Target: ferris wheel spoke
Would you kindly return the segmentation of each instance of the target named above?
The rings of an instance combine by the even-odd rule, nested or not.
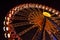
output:
[[[47,20],[45,29],[48,33],[50,37],[50,39],[53,40],[55,38],[53,35],[54,34],[57,32],[57,30],[55,26],[48,20]],[[48,24],[49,24],[49,25],[48,26]],[[53,34],[52,34],[52,33],[53,33]],[[53,38],[53,39],[52,39],[52,38]]]
[[[51,17],[52,21],[53,19],[56,24],[57,22],[57,25],[60,25],[60,17]]]
[[[41,15],[40,13],[42,12],[39,12],[39,13],[35,11],[36,12],[34,12],[31,14],[35,17],[37,17]]]
[[[21,16],[26,17],[27,15],[28,14],[23,11],[18,11],[20,12],[16,13],[17,16]]]
[[[17,20],[27,20],[27,17],[22,17],[16,16],[12,19]]]
[[[38,12],[41,12],[40,8],[36,10],[38,10]]]
[[[53,31],[54,30],[50,28],[50,30],[45,30],[47,31],[49,35],[51,40],[58,40],[58,36],[57,38],[56,33],[59,32],[55,30]],[[56,31],[56,32],[55,33],[55,31]]]
[[[22,9],[24,10],[22,11],[27,13],[28,12],[27,9]]]
[[[49,18],[47,18],[59,31],[60,29],[60,28],[54,21]]]
[[[52,31],[47,31],[49,34],[51,38],[51,39],[60,40],[60,31],[59,31],[55,33],[51,32]]]
[[[54,26],[51,24],[50,25],[50,30],[54,33],[58,32],[58,29]]]
[[[44,29],[43,36],[43,40],[47,40],[46,39],[45,36],[46,38],[45,34],[45,31]]]
[[[32,29],[35,29],[33,28],[37,27],[37,25],[34,25],[24,30],[17,35],[20,35],[21,36]]]
[[[19,15],[27,17],[29,15],[30,11],[28,9],[24,9],[20,11],[19,11],[17,15]]]
[[[38,18],[38,14],[40,16],[37,11],[35,14]]]
[[[58,32],[54,34],[58,39],[59,40],[60,40],[60,31],[58,31]]]
[[[49,32],[48,33],[51,40],[55,40],[53,39],[57,40],[57,37],[55,33],[57,33],[57,30],[51,28],[50,24],[49,27],[49,29],[45,31]]]
[[[43,36],[45,36],[44,33],[45,29],[44,31],[46,20],[45,16],[44,18],[44,22],[42,26],[43,27],[42,30],[37,31],[40,33],[34,34],[38,36],[36,37],[35,35],[36,38],[34,39],[41,40],[43,39]]]
[[[48,20],[47,19],[45,30],[47,31],[48,30],[54,33],[58,32],[58,29]]]
[[[28,10],[26,11],[33,12],[33,8],[28,8],[30,9],[26,9]]]
[[[34,19],[35,15],[34,11],[33,13],[29,15],[29,17],[30,19]]]
[[[60,17],[50,17],[54,19],[52,20],[60,20]]]
[[[34,8],[31,9],[34,11],[36,11],[36,9]]]
[[[47,30],[48,34],[49,34],[50,40],[57,40],[57,39],[52,33],[52,32]]]
[[[25,22],[21,22],[19,23],[15,23],[11,25],[15,27],[21,26],[28,25],[30,24],[30,25],[34,23]]]
[[[53,40],[59,40],[57,36],[53,33],[52,32],[51,38],[52,36]]]
[[[40,29],[37,29],[37,30],[32,39],[32,40],[36,40],[37,34],[39,33]]]

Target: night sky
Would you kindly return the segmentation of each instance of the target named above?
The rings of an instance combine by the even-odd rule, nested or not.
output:
[[[0,0],[0,40],[5,40],[4,37],[3,32],[4,34],[3,29],[4,24],[3,26],[3,24],[4,18],[9,10],[15,6],[20,4],[29,3],[36,3],[45,5],[53,8],[60,11],[60,1],[58,0]]]

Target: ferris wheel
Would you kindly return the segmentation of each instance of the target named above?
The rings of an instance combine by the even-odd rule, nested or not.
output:
[[[4,25],[3,29],[5,33],[4,32],[5,38],[7,38],[9,40],[60,40],[60,11],[57,10],[47,6],[40,4],[35,4],[29,3],[31,4],[21,4],[11,9],[7,14],[3,23],[4,23]]]

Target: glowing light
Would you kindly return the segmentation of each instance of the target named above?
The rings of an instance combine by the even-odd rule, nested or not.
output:
[[[39,8],[43,7],[41,6],[43,5],[39,5]]]
[[[6,22],[7,26],[9,23],[10,22]]]
[[[11,17],[11,14],[9,14],[9,17]],[[12,13],[13,15],[13,10]]]
[[[52,11],[52,8],[49,8],[49,11]]]
[[[8,32],[8,38],[10,38],[10,34]]]
[[[58,12],[54,13],[57,15],[60,13]]]
[[[55,10],[53,9],[52,13],[55,13]]]
[[[9,29],[7,26],[6,28],[7,32]]]
[[[50,8],[47,7],[44,9],[48,10]]]
[[[47,17],[51,17],[51,14],[47,12],[43,12],[43,15]]]
[[[8,32],[9,28],[7,27],[3,27],[3,30],[6,31],[7,30]]]
[[[7,18],[8,22],[10,19],[8,16]]]
[[[5,21],[3,22],[4,24],[5,26]]]
[[[5,19],[6,21],[6,16]]]
[[[6,33],[4,34],[5,38],[7,38],[7,34]]]
[[[43,6],[42,9],[45,9],[45,6]]]
[[[5,27],[3,27],[4,32],[5,31]]]
[[[40,6],[36,5],[36,9],[37,8]]]

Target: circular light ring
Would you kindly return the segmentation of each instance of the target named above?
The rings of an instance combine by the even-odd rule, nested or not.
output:
[[[28,7],[35,8],[39,8],[49,11],[53,13],[54,10],[55,13],[54,14],[58,15],[60,12],[57,10],[50,8],[52,7],[45,6],[41,4],[23,4],[19,5],[15,7],[9,11],[10,16],[11,16],[16,12],[25,8],[30,8]],[[52,12],[52,10],[53,10],[53,11]]]
[[[53,13],[54,14],[58,15],[60,12],[56,10],[49,7],[41,4],[22,4],[15,7],[13,8],[8,12],[7,16],[5,18],[4,24],[6,28],[6,24],[10,29],[12,26],[9,23],[11,22],[10,20],[14,14],[20,10],[24,9],[24,8],[39,8],[44,10],[46,10]],[[13,30],[12,28],[10,31],[9,29],[7,30],[9,32],[8,35],[6,35],[10,37],[10,34],[9,34],[11,32],[11,30]],[[59,16],[60,17],[60,15]],[[9,30],[9,31],[8,30]],[[19,37],[18,38],[19,38]]]
[[[30,8],[28,7],[35,8],[39,8],[45,10],[46,10],[53,13],[54,14],[58,15],[60,12],[57,10],[50,8],[52,7],[45,6],[41,4],[22,4],[18,6],[17,6],[10,10],[6,17],[5,16],[5,21],[6,20],[7,20],[6,24],[8,25],[10,20],[9,19],[13,16],[16,12],[25,8]],[[8,19],[6,19],[6,18],[10,18]]]

